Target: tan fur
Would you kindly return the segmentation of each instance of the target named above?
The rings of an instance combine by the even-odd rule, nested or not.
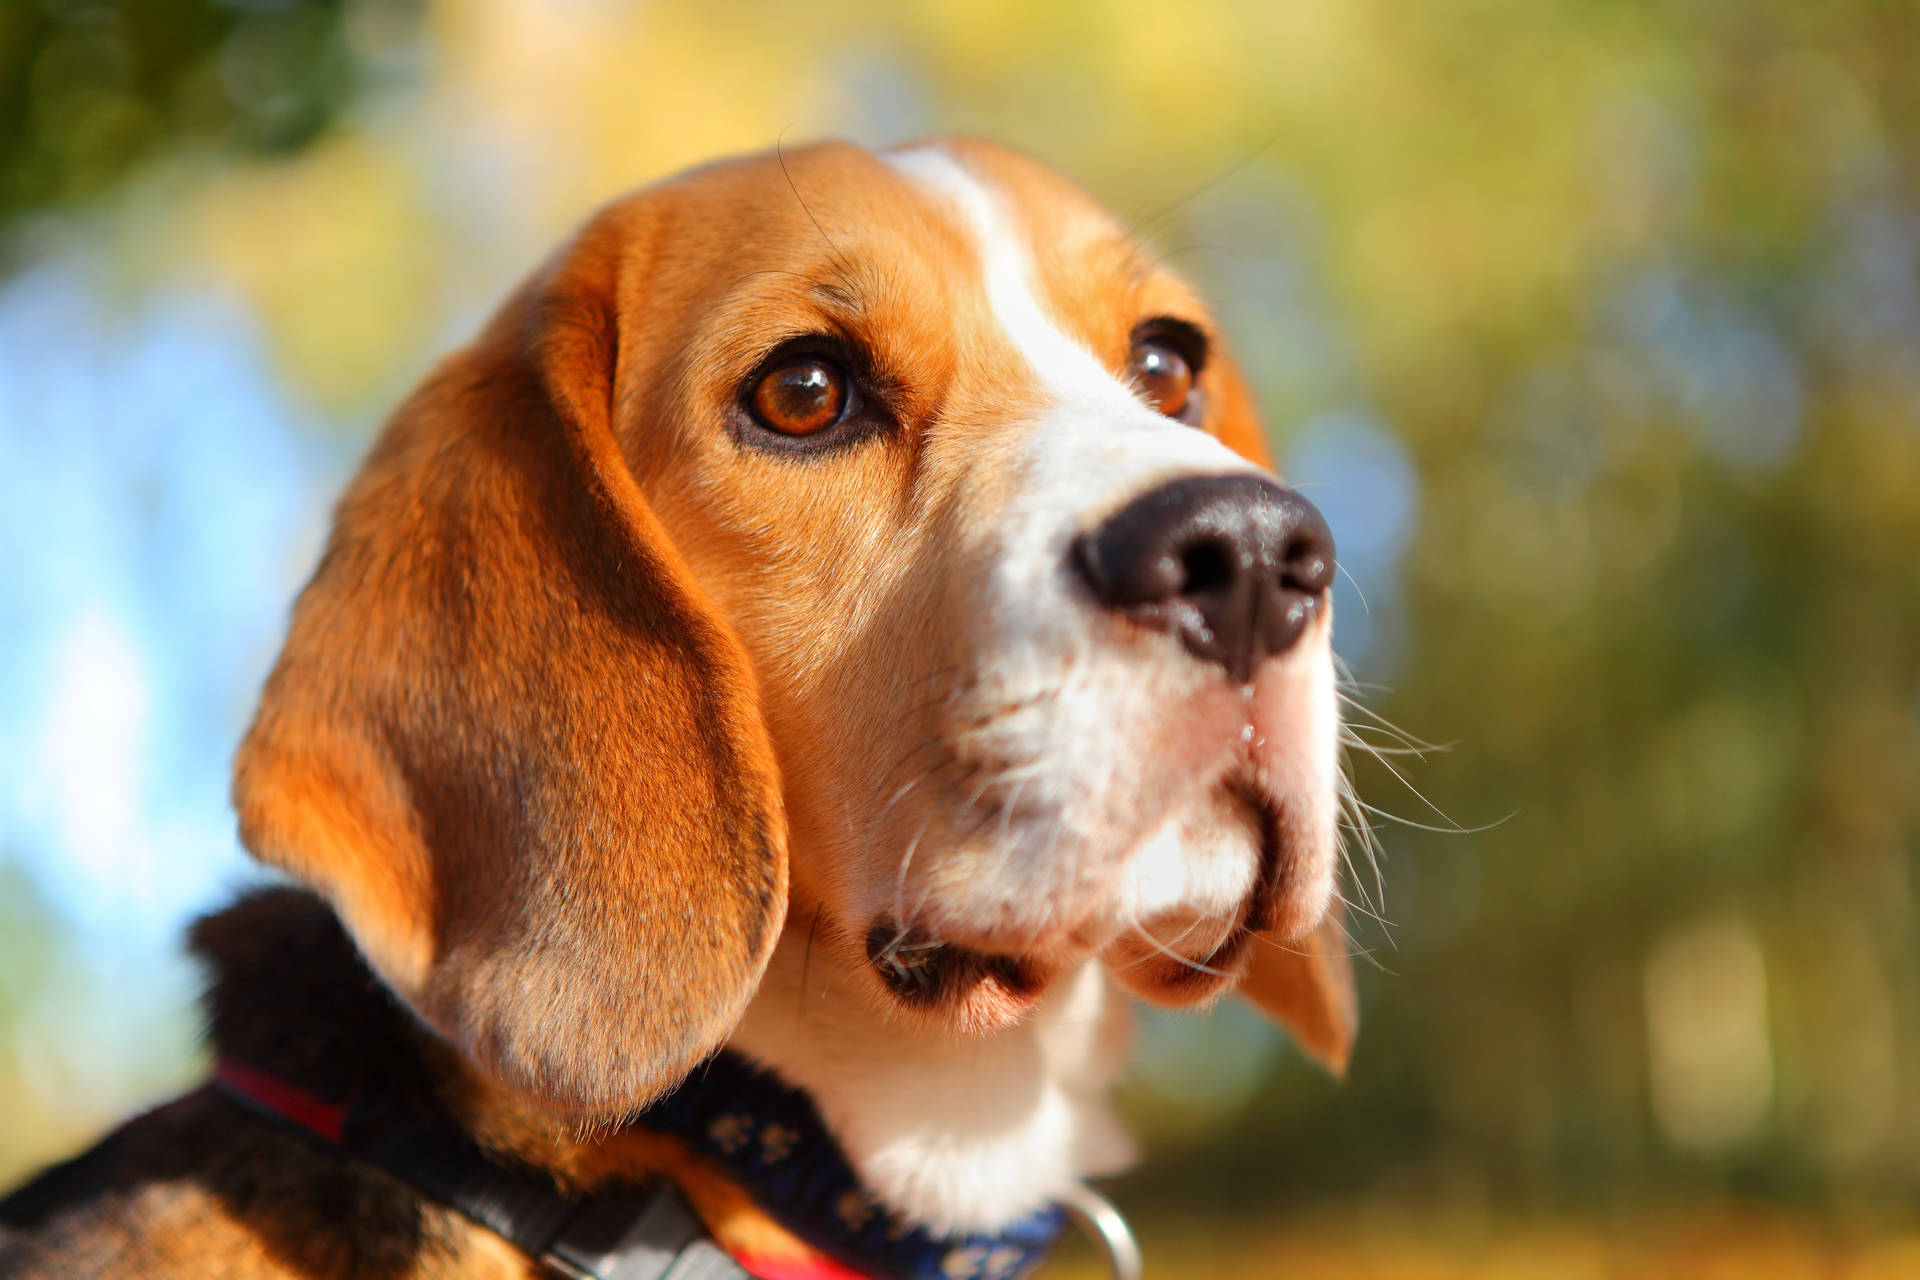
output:
[[[474,346],[448,360],[396,415],[339,506],[333,538],[305,593],[236,765],[235,799],[248,847],[327,893],[384,976],[426,1020],[514,1088],[559,1110],[609,1116],[641,1106],[717,1045],[750,995],[785,915],[785,842],[776,773],[749,664],[637,489],[608,422],[620,331],[613,298],[636,231],[604,221],[511,301]]]
[[[345,496],[236,762],[234,795],[247,848],[323,893],[381,979],[459,1055],[437,1078],[440,1098],[480,1140],[579,1185],[661,1171],[682,1183],[717,1233],[750,1247],[773,1227],[672,1144],[607,1127],[658,1095],[720,1044],[739,1018],[790,915],[823,955],[880,989],[860,954],[862,932],[898,874],[898,854],[984,766],[957,749],[983,714],[966,683],[990,532],[1004,515],[1018,434],[1044,397],[990,311],[969,251],[954,228],[872,154],[841,143],[708,166],[612,204],[505,304],[473,345],[447,359],[395,413]],[[1248,458],[1267,462],[1249,395],[1199,299],[1077,189],[1027,158],[977,142],[948,144],[1005,194],[1033,243],[1049,246],[1034,284],[1062,328],[1116,372],[1143,317],[1172,315],[1213,337],[1216,352],[1199,376],[1208,429]],[[891,394],[892,429],[861,447],[800,462],[741,440],[738,388],[780,337],[837,333]],[[1315,934],[1306,947],[1245,946],[1247,909],[1202,937],[1231,935],[1252,997],[1338,1069],[1352,1043],[1352,986],[1343,953]],[[339,1268],[256,1262],[221,1204],[201,1191],[140,1211],[150,1223],[185,1214],[176,1236],[236,1258],[231,1275],[331,1275]],[[515,1270],[460,1225],[443,1225],[453,1253],[425,1249],[395,1275],[436,1276],[443,1253],[488,1274]],[[1039,986],[1105,944],[1066,930],[1032,942]],[[1186,1003],[1217,991],[1177,966],[1130,977],[1149,996]],[[1025,1004],[988,990],[954,1025],[983,1032],[1022,1016]]]
[[[1358,1023],[1358,1010],[1349,955],[1350,945],[1336,913],[1305,938],[1289,939],[1262,934],[1253,948],[1239,990],[1246,999],[1289,1030],[1294,1040],[1307,1054],[1336,1076],[1344,1076],[1350,1060]]]

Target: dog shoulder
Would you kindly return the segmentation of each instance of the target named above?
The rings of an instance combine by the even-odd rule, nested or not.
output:
[[[48,1169],[0,1201],[0,1276],[30,1280],[100,1277],[231,1277],[235,1280],[432,1280],[441,1276],[526,1277],[528,1262],[502,1240],[364,1162],[348,1160],[257,1116],[214,1088],[202,1087],[135,1119],[82,1155]],[[405,1061],[400,1016],[369,981],[324,905],[294,890],[258,892],[195,927],[195,948],[210,969],[208,1012],[216,1047],[245,1052],[293,1076],[338,1068],[338,1050],[298,1023],[319,1007],[341,1014],[361,1051],[350,1056],[359,1067],[397,1078]]]
[[[427,1280],[440,1276],[526,1277],[526,1260],[500,1240],[364,1164],[345,1162],[251,1117],[223,1097],[203,1088],[127,1124],[88,1152],[44,1172],[0,1202],[0,1274],[19,1280],[68,1280],[113,1276],[198,1278],[214,1274],[240,1280]]]

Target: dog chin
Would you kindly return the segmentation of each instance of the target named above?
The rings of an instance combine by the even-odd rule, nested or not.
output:
[[[1109,944],[1114,932],[1109,893],[1089,897],[1068,890],[1036,895],[1057,906],[1069,901],[1083,904],[1067,917],[1057,910],[1041,914],[1021,910],[1028,902],[996,904],[997,910],[927,910],[903,923],[883,913],[864,931],[864,967],[890,1006],[960,1034],[984,1036],[1025,1018],[1062,976],[1077,971]]]
[[[1114,802],[1089,807],[1081,790],[1067,785],[1043,801],[971,795],[960,816],[933,825],[967,837],[921,839],[910,885],[865,920],[862,961],[889,1004],[966,1032],[993,1031],[1023,1017],[1059,976],[1098,956],[1122,985],[1157,1004],[1186,1005],[1209,999],[1238,980],[1255,934],[1300,938],[1317,926],[1331,902],[1337,847],[1337,723],[1330,656],[1323,631],[1317,643],[1242,688],[1216,684],[1193,693],[1153,731],[1120,735],[1154,743],[1166,769],[1138,771],[1134,785],[1094,788]]]
[[[930,923],[902,923],[883,915],[865,931],[863,960],[887,1003],[961,1034],[978,1035],[1000,1030],[1027,1015],[1058,978],[1097,956],[1120,985],[1157,1005],[1181,1007],[1214,998],[1240,978],[1258,932],[1300,937],[1319,923],[1331,899],[1333,854],[1331,803],[1287,803],[1260,790],[1252,768],[1237,768],[1119,861],[1110,882],[1063,921],[1057,900],[1047,927],[1005,916],[986,926],[950,916]]]

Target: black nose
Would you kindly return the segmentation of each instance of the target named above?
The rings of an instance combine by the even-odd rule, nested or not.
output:
[[[1295,492],[1254,474],[1181,479],[1151,490],[1075,539],[1069,557],[1101,604],[1142,621],[1171,629],[1191,653],[1222,666],[1235,680],[1246,682],[1261,660],[1287,651],[1324,606],[1335,568],[1332,538],[1322,514]]]

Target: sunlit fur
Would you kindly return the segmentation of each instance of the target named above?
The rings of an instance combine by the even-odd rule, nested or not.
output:
[[[1053,1080],[1061,1060],[1040,1050],[1054,997],[984,983],[926,1015],[895,1008],[866,963],[861,940],[877,920],[990,952],[1018,953],[1049,983],[1066,984],[1098,955],[1123,985],[1167,1004],[1212,996],[1249,962],[1235,945],[1258,887],[1258,840],[1236,788],[1269,797],[1285,826],[1283,891],[1262,908],[1275,935],[1298,939],[1322,918],[1333,885],[1338,725],[1327,623],[1241,688],[1159,635],[1106,616],[1077,591],[1066,566],[1068,540],[1139,494],[1172,478],[1255,470],[1218,437],[1235,411],[1242,446],[1251,426],[1224,351],[1200,375],[1214,409],[1201,431],[1154,414],[1123,381],[1131,330],[1144,319],[1171,315],[1212,331],[1202,304],[1078,191],[1026,159],[972,143],[872,155],[837,147],[786,156],[788,228],[764,254],[744,248],[689,347],[712,355],[678,374],[677,389],[710,395],[652,419],[679,423],[679,465],[660,469],[650,496],[755,659],[793,827],[794,916],[768,982],[732,1042],[811,1088],[876,1189],[917,1217],[941,1226],[991,1226],[1113,1160],[1110,1145],[1064,1141],[1063,1131],[1108,1132],[1098,1088],[994,1084],[987,1091],[1032,1102],[982,1113],[981,1084],[1007,1056]],[[744,454],[709,426],[720,400],[775,333],[820,327],[846,335],[904,389],[898,435],[805,463]],[[1103,1080],[1116,1065],[1090,1047],[1121,1042],[1084,1017],[1086,1083]]]
[[[1353,1034],[1343,948],[1327,943],[1336,847],[1338,717],[1326,610],[1293,648],[1238,684],[1166,635],[1104,613],[1075,583],[1065,550],[1073,537],[1159,483],[1260,469],[1260,431],[1224,340],[1198,298],[1081,192],[1034,161],[984,144],[952,141],[879,154],[835,143],[707,166],[608,206],[400,409],[353,485],[239,759],[235,792],[249,848],[324,892],[386,983],[486,1076],[595,1139],[726,1042],[808,1089],[874,1192],[907,1217],[937,1227],[993,1228],[1126,1157],[1104,1099],[1127,1037],[1118,986],[1167,1005],[1210,999],[1236,982],[1337,1069]],[[841,343],[876,415],[858,435],[810,452],[767,434],[742,411],[750,377],[783,342],[815,335]],[[1166,316],[1210,338],[1195,426],[1160,417],[1125,381],[1135,328]],[[919,1004],[899,1000],[867,957],[872,939],[993,960]]]

